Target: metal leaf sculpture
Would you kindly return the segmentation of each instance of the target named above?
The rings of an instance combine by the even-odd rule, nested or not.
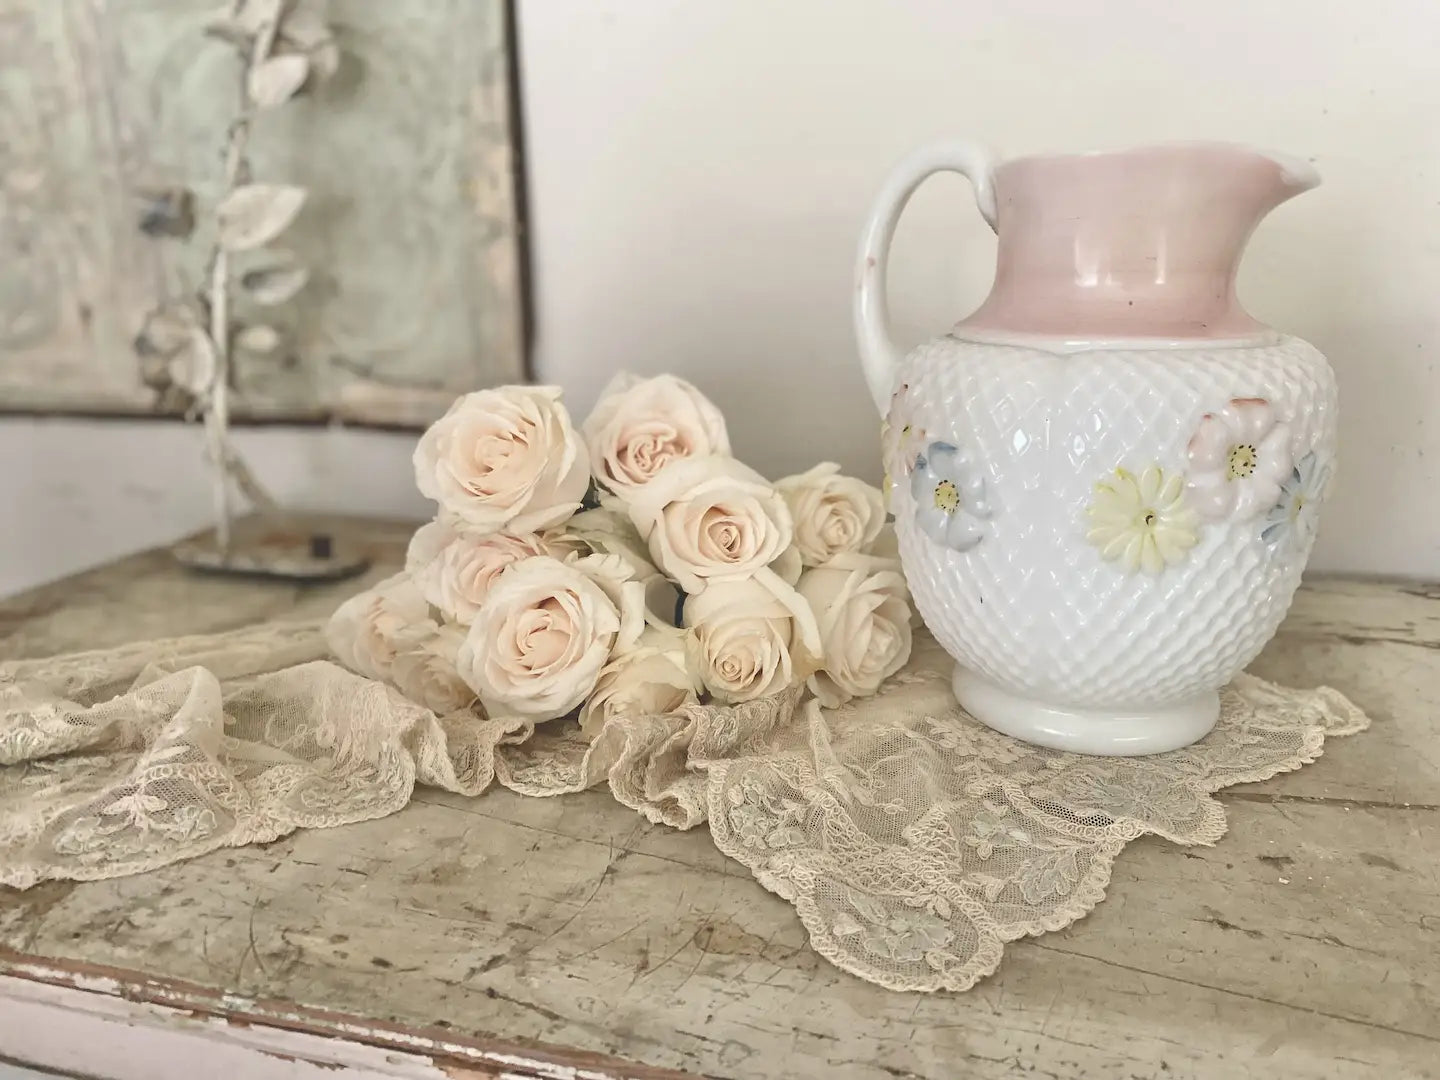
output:
[[[294,222],[306,198],[305,189],[291,185],[257,183],[234,188],[217,207],[219,242],[224,249],[231,252],[255,250],[274,240]]]
[[[305,285],[310,277],[308,268],[301,264],[288,252],[274,251],[275,261],[244,271],[240,276],[240,284],[245,293],[253,302],[265,306],[273,306],[289,302]]]
[[[231,0],[206,23],[205,33],[234,47],[243,65],[238,113],[227,129],[222,195],[214,209],[216,241],[208,263],[206,281],[188,300],[168,303],[150,314],[136,342],[148,383],[163,392],[189,395],[191,416],[200,415],[205,428],[206,455],[212,478],[216,542],[222,565],[231,550],[232,490],[237,490],[258,510],[274,509],[275,504],[234,449],[229,436],[230,391],[234,383],[235,353],[259,358],[275,353],[282,343],[279,332],[267,323],[236,327],[231,320],[232,292],[237,286],[251,302],[272,307],[292,300],[306,284],[310,272],[289,252],[266,249],[293,224],[305,204],[307,191],[298,185],[253,181],[247,154],[252,126],[261,113],[284,106],[311,83],[335,73],[341,57],[332,31],[317,0]],[[236,275],[231,255],[253,251],[269,257],[260,266]]]
[[[251,70],[247,79],[247,92],[251,102],[258,108],[272,108],[283,104],[300,91],[308,79],[309,71],[309,60],[299,53],[272,57]]]

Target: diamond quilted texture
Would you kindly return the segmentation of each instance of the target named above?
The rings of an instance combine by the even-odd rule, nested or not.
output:
[[[1336,433],[1336,386],[1328,362],[1310,344],[1288,336],[1263,346],[1198,349],[1099,350],[1067,354],[946,337],[915,350],[902,365],[896,412],[935,438],[969,446],[981,465],[994,510],[985,539],[966,553],[940,548],[915,529],[907,485],[898,485],[893,505],[904,566],[919,611],[934,635],[957,660],[1012,692],[1065,707],[1163,706],[1224,685],[1254,657],[1277,629],[1297,587],[1310,547],[1264,544],[1256,521],[1207,524],[1187,558],[1158,575],[1128,574],[1086,542],[1086,511],[1096,483],[1121,465],[1137,472],[1152,464],[1183,473],[1186,444],[1203,414],[1236,397],[1266,397],[1290,423],[1296,459],[1312,449],[1333,458]]]

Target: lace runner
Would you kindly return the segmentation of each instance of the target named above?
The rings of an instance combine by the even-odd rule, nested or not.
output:
[[[1102,900],[1113,860],[1128,841],[1150,832],[1182,844],[1213,844],[1226,827],[1214,790],[1299,768],[1319,756],[1325,736],[1355,733],[1369,724],[1361,711],[1333,690],[1297,691],[1244,675],[1224,691],[1221,721],[1207,739],[1187,749],[1143,759],[1091,758],[1036,748],[992,731],[962,713],[949,692],[950,659],[921,632],[910,665],[874,696],[830,711],[795,692],[737,707],[691,706],[675,714],[610,720],[591,743],[574,723],[503,724],[462,714],[440,718],[388,688],[329,662],[320,624],[275,625],[0,666],[0,883],[22,889],[48,879],[97,879],[142,872],[220,848],[272,840],[300,827],[327,827],[382,816],[403,808],[417,782],[476,796],[495,782],[527,795],[556,795],[607,782],[615,798],[654,821],[685,829],[707,822],[716,845],[797,908],[816,950],[842,968],[886,988],[963,990],[997,968],[1005,941],[1062,928]]]

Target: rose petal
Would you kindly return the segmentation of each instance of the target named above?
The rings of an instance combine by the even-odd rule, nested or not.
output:
[[[578,569],[545,555],[518,562],[495,583],[481,606],[457,655],[458,674],[477,692],[490,711],[545,718],[562,715],[580,704],[593,688],[621,628],[621,616],[603,589]]]
[[[413,457],[417,484],[423,495],[440,503],[443,510],[473,528],[485,531],[533,532],[559,524],[579,506],[589,482],[588,458],[554,387],[513,386],[475,392],[462,397],[420,438]]]
[[[627,372],[614,377],[581,427],[597,482],[625,497],[652,482],[669,463],[686,458],[731,454],[723,416],[692,384],[669,374],[643,380]]]
[[[731,457],[680,458],[669,463],[650,483],[629,492],[627,510],[638,533],[647,543],[654,563],[688,593],[700,592],[709,578],[749,574],[773,562],[793,540],[793,520],[784,499],[759,475]]]

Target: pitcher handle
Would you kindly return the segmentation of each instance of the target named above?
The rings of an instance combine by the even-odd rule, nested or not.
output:
[[[853,310],[854,329],[867,383],[882,417],[887,412],[897,369],[904,353],[891,338],[887,286],[887,265],[891,243],[900,214],[919,185],[933,173],[952,170],[970,179],[979,210],[993,230],[996,224],[992,154],[984,147],[968,141],[948,141],[924,146],[901,161],[892,171],[875,200],[861,239],[856,274],[856,291]]]

